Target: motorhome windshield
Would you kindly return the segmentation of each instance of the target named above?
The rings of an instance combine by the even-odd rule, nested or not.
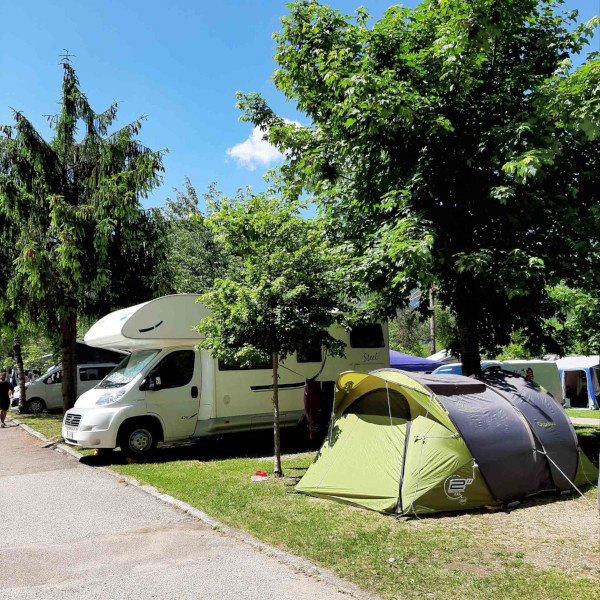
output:
[[[134,351],[128,356],[116,367],[107,375],[97,387],[100,388],[117,388],[128,384],[137,374],[141,372],[148,363],[158,354],[159,350],[141,350]]]

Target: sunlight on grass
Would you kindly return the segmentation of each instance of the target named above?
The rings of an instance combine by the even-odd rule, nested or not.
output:
[[[592,410],[570,409],[565,409],[569,417],[578,418],[597,419],[600,426],[600,410]]]

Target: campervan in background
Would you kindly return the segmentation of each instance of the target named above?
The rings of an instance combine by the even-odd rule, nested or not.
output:
[[[195,346],[201,338],[193,328],[210,313],[207,308],[196,302],[196,294],[179,294],[164,297],[111,313],[100,320],[86,333],[85,342],[90,346],[131,351],[131,355],[96,387],[81,396],[73,409],[66,413],[63,423],[63,437],[70,443],[93,448],[121,448],[130,455],[139,456],[152,449],[158,441],[168,441],[235,431],[244,431],[272,427],[272,370],[270,364],[249,368],[223,364],[203,350],[195,351]],[[327,357],[324,363],[320,354],[308,357],[290,356],[279,365],[279,402],[282,427],[299,423],[303,413],[303,396],[305,380],[317,376],[319,381],[334,381],[339,373],[348,370],[367,372],[389,366],[388,332],[386,324],[376,323],[348,332],[340,327],[332,328],[331,333],[346,344],[346,356],[342,358]]]
[[[41,376],[32,382],[26,383],[27,411],[31,413],[38,413],[48,410],[62,409],[63,405],[62,392],[62,366],[58,364],[51,368]],[[115,368],[116,362],[108,363],[89,363],[77,365],[77,397],[94,387],[109,373]],[[20,406],[20,392],[19,387],[15,388],[11,405],[14,410]]]
[[[594,409],[599,409],[600,389],[599,377],[600,367],[599,355],[594,356],[573,356],[562,358],[556,361],[559,370],[567,407],[574,407]]]

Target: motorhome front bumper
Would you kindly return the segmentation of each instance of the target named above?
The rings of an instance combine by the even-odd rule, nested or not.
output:
[[[114,448],[116,444],[116,438],[115,427],[111,427],[117,411],[113,410],[96,410],[72,409],[65,413],[62,426],[62,436],[67,444],[92,448]]]

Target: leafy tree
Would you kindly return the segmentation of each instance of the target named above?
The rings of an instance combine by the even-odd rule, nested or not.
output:
[[[590,355],[600,353],[600,331],[598,327],[600,320],[600,297],[597,292],[591,293],[584,290],[572,289],[562,284],[550,290],[550,297],[554,300],[556,308],[555,315],[549,321],[548,326],[554,331],[553,336],[561,341],[566,353]]]
[[[343,343],[330,335],[328,328],[342,320],[343,305],[334,276],[339,260],[324,237],[319,223],[300,216],[301,205],[297,202],[283,202],[268,194],[253,196],[248,193],[232,199],[224,198],[210,202],[207,223],[227,252],[244,260],[242,269],[214,282],[212,289],[201,296],[200,300],[211,309],[211,316],[201,322],[198,329],[206,337],[199,345],[212,355],[229,363],[239,363],[243,366],[267,362],[272,365],[273,375],[274,451],[274,474],[281,477],[278,389],[279,363],[294,352],[320,347],[331,355],[343,355]]]
[[[423,320],[418,312],[410,308],[404,308],[397,311],[394,319],[389,322],[389,329],[390,349],[397,350],[409,354],[417,356],[424,356],[423,343],[428,339],[429,333],[429,324]]]
[[[60,334],[62,350],[63,382],[63,405],[65,410],[74,405],[76,388],[75,348],[77,316],[100,304],[102,298],[110,297],[111,277],[114,286],[123,286],[123,280],[117,280],[111,270],[117,268],[132,275],[130,268],[144,268],[144,264],[121,264],[131,247],[139,249],[138,256],[145,256],[142,233],[151,221],[140,209],[139,200],[159,183],[163,155],[144,146],[137,140],[142,118],[109,134],[109,129],[117,117],[117,102],[103,113],[94,113],[81,89],[68,55],[62,59],[63,79],[59,114],[47,117],[55,136],[48,143],[21,112],[14,111],[15,125],[0,127],[0,153],[6,169],[0,176],[0,210],[16,230],[15,247],[18,253],[8,288],[8,295],[13,305],[27,311],[30,317],[41,311],[48,328]]]
[[[393,319],[389,321],[389,330],[390,348],[414,355],[424,357],[430,355],[431,332],[430,323],[427,317],[431,315],[431,311],[428,315],[420,314],[418,310],[411,308],[398,309]],[[435,319],[435,334],[436,344],[441,348],[448,348],[455,344],[457,338],[454,320],[449,310],[436,303],[433,312]]]
[[[172,288],[178,293],[202,293],[211,288],[214,279],[225,274],[231,260],[216,241],[212,230],[205,224],[203,215],[198,206],[198,196],[188,177],[184,181],[185,190],[175,189],[175,201],[167,198],[164,215],[169,225],[168,242],[168,264]],[[209,202],[220,195],[213,182],[204,198]]]
[[[568,56],[584,51],[597,20],[577,25],[577,12],[559,13],[561,0],[428,0],[415,9],[392,7],[370,28],[366,9],[357,9],[357,17],[347,17],[313,0],[296,0],[275,37],[277,44],[274,84],[312,121],[309,127],[293,126],[274,113],[257,93],[238,96],[243,118],[268,131],[269,138],[287,158],[281,170],[289,195],[312,191],[355,260],[354,279],[378,295],[373,310],[390,315],[405,305],[411,290],[435,287],[438,300],[450,309],[456,321],[458,348],[466,375],[480,371],[480,349],[493,353],[498,346],[507,343],[513,330],[522,330],[530,346],[552,345],[544,325],[553,308],[546,289],[561,280],[577,287],[597,287],[599,279],[591,267],[597,263],[600,233],[600,108],[600,61],[594,53],[575,71]]]

